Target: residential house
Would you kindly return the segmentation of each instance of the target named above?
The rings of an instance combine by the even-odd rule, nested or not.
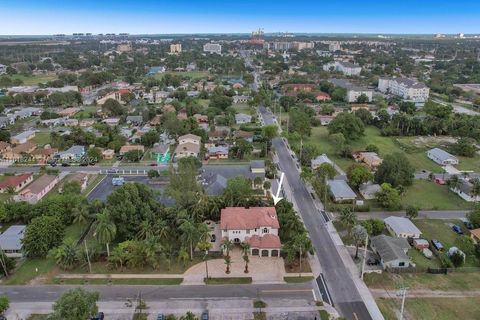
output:
[[[182,51],[182,45],[180,44],[170,44],[170,53],[174,54],[177,53],[181,53]]]
[[[327,184],[329,186],[329,190],[335,202],[338,202],[353,201],[356,199],[356,195],[354,191],[349,186],[346,181],[342,180],[329,180],[328,179]]]
[[[0,64],[0,75],[8,73],[7,72],[7,70],[8,66],[3,64]]]
[[[312,92],[316,90],[316,85],[314,84],[284,84],[282,87],[282,93],[285,95],[292,95],[296,96],[298,93],[303,92]]]
[[[9,117],[5,116],[0,116],[0,128],[5,128],[9,125],[15,122],[14,121],[14,120]]]
[[[164,73],[166,70],[167,69],[163,66],[153,66],[152,68],[151,66],[147,73],[147,76],[155,76],[157,74]]]
[[[15,201],[25,201],[34,204],[41,200],[59,181],[57,176],[49,175],[43,175],[35,180],[22,190],[20,191],[18,195],[14,196]]]
[[[225,140],[229,135],[229,131],[221,130],[217,130],[213,131],[209,131],[208,133],[209,141],[214,142],[220,142]]]
[[[18,192],[31,182],[33,181],[33,173],[23,173],[25,174],[21,174],[12,176],[8,176],[2,181],[0,181],[0,193],[5,193],[9,191],[9,190],[13,190],[14,192]]]
[[[402,217],[391,216],[385,219],[384,218],[385,225],[388,231],[393,235],[400,238],[415,238],[413,239],[420,238],[422,233],[413,223],[409,218]]]
[[[49,160],[56,154],[58,150],[54,148],[39,148],[34,150],[31,154],[31,155],[35,161],[36,160],[38,164],[45,164]]]
[[[242,113],[237,113],[236,115],[235,113],[235,118],[236,124],[246,124],[251,123],[252,119],[252,116]]]
[[[220,44],[214,43],[205,43],[203,47],[203,51],[210,54],[216,54],[221,55],[222,47]]]
[[[197,158],[200,152],[200,144],[189,142],[185,142],[187,143],[182,143],[177,146],[175,150],[175,158],[179,159],[180,158],[188,157],[192,156]]]
[[[336,118],[336,116],[325,115],[321,115],[316,117],[320,122],[321,125],[324,126],[328,126],[332,120]]]
[[[318,168],[321,164],[326,163],[327,163],[333,166],[334,164],[328,157],[326,154],[323,154],[316,157],[316,158],[311,160],[311,164],[312,170],[314,170]]]
[[[470,231],[470,236],[473,241],[477,244],[479,244],[480,242],[480,228],[475,229],[471,230]]]
[[[86,154],[85,147],[83,146],[78,145],[74,145],[68,149],[67,150],[58,152],[54,157],[61,160],[74,160],[78,161],[79,160]]]
[[[177,112],[177,119],[180,120],[186,120],[188,119],[188,115],[186,110],[184,109],[182,109]]]
[[[275,207],[252,207],[248,208],[238,207],[228,207],[221,210],[221,218],[220,223],[222,235],[222,239],[226,239],[238,244],[245,242],[250,245],[250,254],[253,256],[272,257],[276,257],[280,256],[281,243],[278,234],[278,230],[280,227],[276,212]]]
[[[8,150],[4,153],[3,154],[3,158],[6,160],[17,161],[25,158],[26,157],[30,157],[29,155],[36,149],[37,145],[30,141],[25,142],[27,143],[20,144]]]
[[[141,116],[127,116],[126,119],[126,123],[130,125],[139,126],[141,126],[143,123],[143,117]]]
[[[460,180],[459,185],[455,187],[450,187],[450,189],[463,199],[468,202],[476,202],[480,201],[480,195],[476,195],[473,191],[474,191],[474,187],[472,182],[465,180],[461,179],[463,180]]]
[[[99,105],[103,105],[107,100],[111,99],[115,100],[121,104],[125,104],[125,101],[122,100],[122,95],[125,94],[130,93],[130,90],[128,89],[118,89],[120,90],[113,91],[109,93],[98,99],[97,100],[97,104]]]
[[[380,158],[377,153],[373,152],[356,152],[353,154],[353,158],[358,162],[362,162],[366,164],[369,168],[373,170],[377,168],[383,161],[384,160]]]
[[[371,243],[371,247],[374,253],[378,254],[380,258],[380,263],[384,269],[389,268],[402,268],[411,266],[411,261],[407,254],[410,247],[407,240],[403,238],[394,238],[383,234],[378,236],[372,237]]]
[[[187,134],[182,136],[181,135],[178,139],[178,144],[191,143],[200,145],[201,141],[201,137],[193,134]]]
[[[208,148],[207,150],[209,159],[228,159],[229,150],[228,146],[224,146],[220,145],[221,146],[213,146]]]
[[[318,92],[314,93],[316,101],[319,102],[323,102],[330,101],[331,99],[330,95],[326,93],[322,92]]]
[[[251,98],[250,96],[246,95],[236,95],[234,96],[233,97],[233,103],[236,104],[243,103],[247,103]]]
[[[253,141],[253,133],[251,132],[241,130],[237,130],[236,132],[235,130],[234,137],[236,139],[240,139],[240,138],[244,139],[249,142],[252,143]]]
[[[369,182],[361,184],[359,188],[359,191],[363,198],[367,200],[373,199],[375,198],[377,193],[381,190],[381,188],[379,184],[376,184],[370,181]]]
[[[120,118],[105,118],[107,119],[103,119],[102,122],[110,126],[117,126],[119,124],[120,120]]]
[[[102,156],[104,160],[112,160],[115,154],[115,151],[112,149],[106,149],[102,151]]]
[[[142,145],[125,145],[121,147],[119,153],[122,157],[124,155],[128,152],[133,151],[137,151],[142,153],[145,151],[145,147]]]
[[[195,114],[193,116],[197,122],[197,123],[201,124],[199,123],[207,123],[208,125],[209,121],[208,117],[207,115]]]
[[[150,123],[151,126],[156,126],[161,124],[161,115],[155,115],[155,117],[151,119],[149,123]]]
[[[11,145],[8,142],[2,141],[0,141],[0,154],[2,155],[8,151],[12,150],[11,149]]]
[[[11,258],[23,258],[23,242],[22,242],[26,228],[26,225],[11,225],[4,233],[0,234],[0,248],[4,253],[6,257]]]
[[[30,131],[25,131],[21,133],[11,137],[10,142],[13,144],[22,144],[27,142],[35,137],[35,131],[29,130]]]
[[[82,127],[89,127],[93,125],[94,123],[95,125],[96,120],[94,119],[83,119],[79,121],[79,126]]]
[[[66,118],[72,117],[81,110],[77,107],[70,107],[59,111],[56,113],[63,117],[68,117]]]
[[[457,165],[459,162],[458,158],[443,150],[439,148],[434,148],[427,151],[427,156],[432,160],[440,165],[444,166],[447,165]]]

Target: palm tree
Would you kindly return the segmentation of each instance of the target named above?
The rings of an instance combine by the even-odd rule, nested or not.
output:
[[[243,259],[245,263],[245,266],[244,273],[248,273],[249,271],[248,269],[249,257],[248,255],[250,251],[250,245],[247,243],[243,243],[241,244],[243,255]]]
[[[221,248],[226,252],[226,256],[230,257],[229,256],[230,250],[233,248],[234,244],[231,240],[226,239],[222,241]]]
[[[170,234],[170,228],[168,224],[165,220],[158,220],[155,225],[155,229],[157,234],[160,239],[165,241],[169,238]]]
[[[458,188],[460,185],[460,180],[458,176],[457,175],[453,175],[447,182],[447,184],[450,188],[454,190]]]
[[[77,223],[81,225],[85,224],[90,218],[89,212],[85,206],[79,206],[81,207],[77,207],[73,208],[72,212],[73,218],[73,223]]]
[[[96,215],[96,219],[93,225],[94,231],[94,235],[100,243],[106,245],[107,252],[107,256],[110,256],[109,243],[114,240],[116,235],[117,229],[115,223],[111,219],[108,210],[104,208],[103,212]]]
[[[54,252],[55,263],[65,270],[69,270],[76,266],[79,257],[75,242],[73,239],[68,238],[64,241],[62,245],[57,248]]]
[[[162,250],[162,246],[159,243],[159,239],[155,236],[151,236],[143,241],[143,243],[145,247],[145,256],[147,263],[151,265],[155,271],[159,266],[159,252],[160,254]]]
[[[343,208],[340,212],[340,217],[339,219],[342,224],[346,227],[348,232],[348,236],[350,236],[351,232],[351,230],[356,223],[356,219],[357,220],[355,215],[354,212],[352,212],[350,208]]]
[[[204,253],[205,253],[203,258],[205,262],[206,273],[206,277],[207,279],[209,278],[208,271],[208,266],[207,261],[208,249],[209,251],[212,247],[212,245],[210,242],[204,241],[200,241],[197,246],[199,250],[204,251]]]
[[[475,200],[475,202],[479,201],[477,199],[480,194],[480,180],[478,179],[474,179],[472,182],[472,186],[471,193]]]
[[[355,259],[358,259],[358,251],[359,245],[365,241],[367,236],[367,230],[361,225],[355,225],[353,228],[353,237],[355,244],[356,248]]]
[[[226,274],[229,274],[230,272],[230,266],[232,262],[231,261],[231,260],[230,256],[225,256],[224,258],[224,262],[226,265]]]
[[[306,233],[300,233],[295,237],[293,241],[295,249],[298,250],[299,254],[299,268],[300,266],[299,272],[299,276],[301,276],[302,268],[302,258],[305,253],[309,250],[311,249],[311,242]]]
[[[186,248],[182,247],[178,253],[178,258],[177,256],[178,261],[183,263],[184,268],[186,267],[186,263],[189,259],[189,255]]]
[[[154,231],[154,227],[152,223],[148,220],[143,220],[140,224],[138,233],[137,234],[137,238],[140,240],[144,240],[153,236],[154,236],[155,232]]]
[[[194,223],[191,221],[187,219],[181,224],[179,228],[182,233],[180,237],[184,245],[188,245],[190,249],[190,260],[194,259],[193,258],[193,255],[194,243],[198,238],[198,234],[197,229]]]

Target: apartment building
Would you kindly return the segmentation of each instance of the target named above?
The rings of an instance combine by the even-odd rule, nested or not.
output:
[[[358,75],[361,73],[362,67],[358,65],[349,62],[341,61],[336,61],[324,65],[323,68],[324,71],[329,71],[333,68],[335,71],[343,73],[344,75],[351,76]]]
[[[220,44],[212,43],[205,43],[203,47],[203,51],[212,54],[217,54],[221,55],[222,47]]]
[[[343,88],[347,91],[346,97],[346,101],[350,103],[355,102],[356,102],[359,97],[363,94],[367,97],[369,102],[371,102],[373,97],[373,91],[364,87],[359,86],[352,83],[346,80],[340,79],[330,79],[329,81],[335,85],[336,86]]]
[[[384,93],[389,93],[400,97],[406,101],[414,102],[418,105],[422,105],[428,100],[429,96],[429,88],[425,84],[414,79],[406,78],[395,77],[391,78],[380,78],[378,84],[378,90]]]
[[[182,45],[180,44],[170,44],[170,53],[174,54],[177,53],[181,53],[182,51]]]

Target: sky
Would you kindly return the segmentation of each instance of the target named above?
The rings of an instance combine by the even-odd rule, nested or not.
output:
[[[120,0],[0,0],[0,35],[37,35],[83,33],[95,33],[166,34],[205,33],[248,33],[261,27],[266,32],[350,33],[430,34],[435,33],[480,33],[480,0],[312,0],[308,1],[296,0],[255,0],[224,1],[216,0],[190,1],[182,0],[138,0],[134,1]]]

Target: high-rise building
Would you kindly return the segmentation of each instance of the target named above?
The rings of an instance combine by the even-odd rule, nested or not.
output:
[[[170,53],[181,53],[182,51],[182,45],[180,44],[170,44]]]
[[[378,83],[378,87],[379,91],[386,93],[387,92],[400,97],[406,101],[414,102],[419,105],[424,104],[428,100],[429,96],[429,88],[423,83],[413,79],[405,78],[396,77],[392,78],[380,78]]]

